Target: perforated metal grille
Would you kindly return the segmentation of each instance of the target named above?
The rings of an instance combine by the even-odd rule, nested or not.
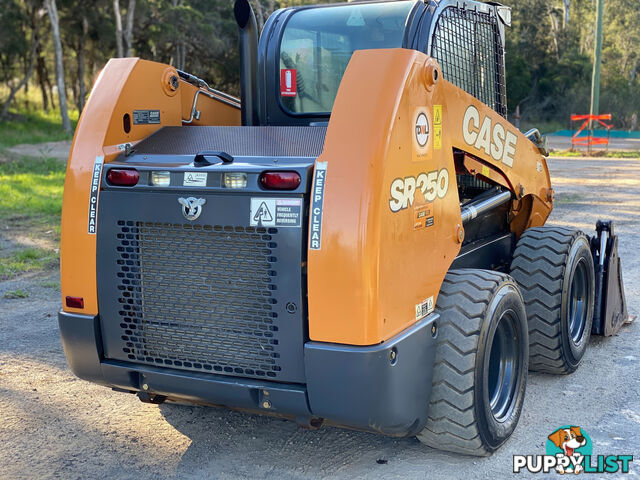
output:
[[[440,64],[444,78],[466,91],[502,115],[506,117],[506,88],[503,61],[504,53],[497,27],[497,19],[489,14],[458,8],[446,8],[440,16],[434,33],[431,54]]]
[[[276,302],[273,293],[276,288],[272,281],[276,259],[271,254],[277,243],[278,229],[118,221],[117,271],[123,351],[131,361],[183,369],[261,378],[277,378],[281,369],[278,350],[278,319],[273,307]]]

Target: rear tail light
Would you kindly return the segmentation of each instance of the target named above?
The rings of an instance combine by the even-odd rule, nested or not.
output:
[[[70,308],[75,308],[80,309],[84,308],[84,301],[82,297],[78,297],[66,296],[66,306]]]
[[[275,171],[273,172],[264,172],[260,178],[260,183],[263,188],[274,190],[295,190],[300,184],[302,180],[298,172]]]
[[[132,169],[110,169],[107,174],[107,179],[110,184],[118,186],[134,186],[138,183],[139,175],[137,171]]]

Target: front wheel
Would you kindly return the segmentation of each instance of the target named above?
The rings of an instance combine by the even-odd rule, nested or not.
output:
[[[417,436],[420,441],[434,448],[478,456],[489,455],[507,440],[517,425],[524,399],[528,366],[528,331],[524,303],[516,282],[507,275],[490,271],[466,269],[450,271],[445,278],[437,302],[436,310],[439,314],[436,354],[428,418],[425,428]]]
[[[559,374],[571,373],[576,370],[587,348],[592,326],[595,291],[595,272],[588,239],[582,232],[570,228],[545,226],[527,229],[518,242],[511,266],[511,274],[518,283],[524,298],[528,316],[530,347],[530,370]]]

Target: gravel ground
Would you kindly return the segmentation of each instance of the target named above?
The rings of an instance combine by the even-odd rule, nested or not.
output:
[[[571,376],[530,375],[522,418],[512,438],[490,458],[473,458],[449,454],[426,448],[413,438],[397,439],[327,427],[314,431],[303,430],[289,421],[212,408],[173,404],[154,406],[140,403],[135,396],[120,393],[76,379],[66,365],[58,334],[56,312],[60,304],[56,273],[52,272],[0,283],[0,479],[52,478],[77,479],[98,478],[147,479],[164,478],[373,478],[422,479],[505,478],[512,476],[512,454],[543,454],[547,435],[563,424],[581,425],[594,441],[594,454],[640,454],[640,382],[638,372],[640,332],[638,321],[626,327],[615,338],[593,338],[579,370]],[[640,242],[640,160],[552,159],[550,163],[558,199],[550,223],[592,230],[597,218],[613,218],[617,223],[630,314],[640,312],[640,261],[634,252]],[[4,293],[20,288],[30,293],[27,299],[2,299]],[[640,466],[631,463],[631,474],[619,478],[638,476]]]

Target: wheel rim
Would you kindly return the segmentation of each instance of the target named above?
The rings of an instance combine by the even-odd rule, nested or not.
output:
[[[515,325],[516,318],[513,311],[509,310],[504,312],[497,325],[491,345],[489,361],[488,388],[490,407],[493,415],[497,421],[502,421],[508,417],[515,396],[520,366],[519,354],[519,341]]]
[[[568,312],[569,320],[569,330],[571,338],[574,344],[578,344],[583,335],[587,318],[587,282],[588,276],[586,262],[581,258],[576,267],[573,277],[571,281]]]

